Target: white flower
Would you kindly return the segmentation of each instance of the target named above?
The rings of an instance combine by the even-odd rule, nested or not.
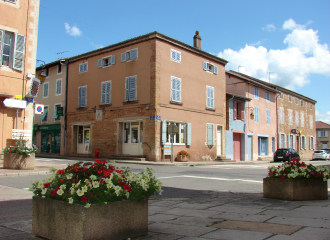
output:
[[[67,179],[72,179],[73,175],[72,173],[68,174],[66,176]]]
[[[90,178],[92,180],[96,180],[98,178],[94,175],[91,175]]]
[[[46,194],[47,190],[47,188],[46,188],[42,189],[42,190],[41,194],[44,195]]]
[[[72,187],[71,186],[70,191],[71,195],[73,195],[75,191],[76,190]]]
[[[125,192],[127,193],[125,194],[128,200],[129,196],[129,192]]]
[[[113,185],[112,183],[108,183],[107,186],[108,189],[110,189],[114,186]]]
[[[118,197],[120,195],[120,191],[115,191],[115,193]]]
[[[84,195],[84,191],[80,189],[77,191],[77,195],[80,197]]]
[[[60,186],[60,190],[61,188],[62,190],[66,189],[66,185],[64,184]]]
[[[119,186],[115,186],[114,189],[116,191],[120,191],[121,189],[121,187]]]
[[[61,189],[59,189],[57,192],[58,195],[60,196],[65,192]]]
[[[69,199],[68,197],[69,203],[70,204],[74,203],[73,202],[73,198],[71,196]]]
[[[89,182],[88,178],[87,180],[86,178],[84,181],[85,184],[88,184]]]
[[[156,186],[162,186],[162,182],[158,180],[157,179]]]
[[[83,190],[81,191],[87,192],[88,188],[86,185],[81,188]]]
[[[105,182],[108,184],[112,183],[112,180],[109,178],[105,178]]]
[[[51,182],[53,179],[53,177],[49,177],[45,180],[47,180],[47,182]]]
[[[90,203],[86,203],[85,207],[88,208],[92,205]]]
[[[44,184],[41,182],[38,183],[38,188],[44,188]]]
[[[92,182],[94,183],[92,183],[94,188],[98,188],[99,186],[99,182],[95,181]]]

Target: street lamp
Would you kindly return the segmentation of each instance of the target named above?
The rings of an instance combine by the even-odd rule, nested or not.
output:
[[[43,69],[46,64],[43,60],[35,60],[38,62],[42,62],[43,64],[41,65],[42,69],[40,73],[38,74],[38,78],[42,84],[44,82],[46,77],[47,77],[46,73],[44,71],[44,69]]]

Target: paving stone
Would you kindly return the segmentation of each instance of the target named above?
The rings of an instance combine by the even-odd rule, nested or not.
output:
[[[166,223],[173,224],[183,225],[196,226],[210,227],[216,223],[222,221],[223,221],[223,219],[207,218],[186,217],[185,217],[177,217],[179,218],[168,220],[167,219]]]
[[[32,229],[32,221],[31,219],[29,220],[24,220],[13,222],[1,224],[1,225],[11,229],[14,229],[26,232],[31,233]]]
[[[215,228],[207,227],[200,227],[192,226],[180,225],[164,223],[152,223],[154,224],[150,224],[148,228],[150,232],[165,233],[169,234],[185,236],[194,237],[198,237],[207,233],[215,230]]]
[[[262,209],[267,210],[291,210],[301,207],[301,205],[298,205],[294,204],[296,205],[286,204],[272,204]]]
[[[214,225],[210,227],[212,227],[224,229],[231,229],[248,231],[261,232],[265,232],[275,234],[282,234],[289,235],[297,231],[302,228],[304,227],[302,226],[286,225],[282,224],[262,223],[258,222],[240,221],[234,221],[228,220],[230,221],[224,221]]]
[[[163,212],[165,214],[171,214],[179,216],[191,216],[200,218],[204,218],[211,217],[217,215],[217,212],[213,211],[205,210],[185,209],[178,208],[174,208]]]
[[[30,233],[19,233],[14,235],[3,237],[5,238],[0,237],[0,239],[13,240],[30,240],[45,239],[40,237],[39,237]]]
[[[302,206],[300,207],[295,209],[295,211],[311,211],[320,213],[323,212],[328,212],[330,215],[330,206],[323,207],[321,206]]]
[[[10,237],[8,236],[19,234],[23,232],[12,229],[1,226],[0,227],[0,237],[3,238]]]
[[[226,204],[226,206],[233,207],[244,207],[257,208],[262,209],[267,207],[271,205],[270,203],[266,203],[252,202],[232,202],[234,203],[230,203]]]
[[[179,217],[175,215],[161,214],[155,214],[153,215],[149,215],[148,217],[148,221],[149,223],[154,222],[163,222],[168,220],[172,220],[177,218]]]
[[[318,227],[322,228],[326,228],[330,229],[330,220],[320,219],[310,219],[300,218],[282,217],[275,217],[265,222],[270,223],[276,223],[283,224],[298,225],[303,226],[314,227],[318,228]]]
[[[271,238],[267,238],[267,240],[302,240],[301,238],[297,238],[292,236],[284,235],[278,234],[280,235],[276,235],[269,237]]]
[[[180,238],[180,240],[210,240],[208,238],[196,237],[182,237],[184,238]]]
[[[174,206],[178,204],[184,202],[182,201],[159,201],[155,202],[151,204],[149,204],[149,208],[151,206],[158,206],[163,207]]]
[[[303,239],[310,239],[325,240],[329,240],[330,238],[330,229],[317,228],[307,227],[303,229],[299,231],[298,231],[291,235],[293,237]]]
[[[245,214],[256,214],[262,212],[263,212],[263,210],[259,208],[240,207],[235,207],[226,205],[220,205],[222,206],[218,206],[211,208],[207,209],[210,211],[223,212],[229,212]]]
[[[168,234],[156,233],[150,232],[150,229],[148,235],[140,237],[134,238],[131,239],[134,240],[171,240],[182,239],[183,236]]]
[[[159,213],[163,213],[165,211],[169,211],[167,210],[171,209],[171,207],[167,207],[163,206],[165,207],[157,206],[149,206],[148,209],[148,215],[153,215]]]
[[[228,213],[219,213],[219,214],[214,216],[214,218],[220,218],[228,220],[236,220],[245,221],[260,222],[264,222],[269,219],[273,217],[271,217],[267,215],[262,215],[246,214],[236,213],[232,213],[226,212]]]
[[[180,203],[175,206],[175,207],[179,208],[190,209],[194,209],[201,210],[210,208],[219,205],[217,204],[201,203],[192,203],[182,202],[184,203]]]
[[[201,237],[209,239],[216,239],[235,240],[241,239],[248,240],[263,240],[273,235],[269,233],[257,232],[246,231],[238,230],[224,229],[220,229],[215,231],[214,231],[201,236]]]
[[[318,213],[311,211],[297,211],[293,210],[289,211],[277,210],[267,210],[265,211],[257,214],[260,215],[283,217],[304,218],[309,219],[329,219],[329,212],[324,212]]]

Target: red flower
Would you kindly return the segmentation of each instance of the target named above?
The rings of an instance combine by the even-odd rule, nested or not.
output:
[[[124,170],[116,170],[117,173],[121,174],[123,171]]]
[[[319,178],[323,177],[323,174],[322,173],[317,173],[317,177],[321,177]]]
[[[285,176],[281,176],[281,179],[284,179]]]
[[[66,182],[62,179],[60,179],[60,182],[62,183]]]
[[[122,175],[123,178],[125,178],[125,175]]]
[[[103,174],[105,178],[106,177],[111,176],[109,175],[113,172],[111,171],[113,170],[108,169],[104,170]]]
[[[11,153],[11,149],[9,149],[9,153]]]
[[[45,183],[44,186],[46,188],[48,188],[50,185],[50,183]]]
[[[57,172],[57,174],[59,174],[64,175],[64,171],[61,169],[60,168]]]
[[[76,182],[78,180],[76,179],[72,179],[72,182]]]
[[[55,188],[52,192],[51,195],[52,196],[54,196],[57,191],[60,187]]]
[[[88,198],[86,196],[82,196],[81,199],[81,201],[86,202],[87,202]]]
[[[125,185],[123,188],[124,190],[129,192],[131,187],[129,185]]]

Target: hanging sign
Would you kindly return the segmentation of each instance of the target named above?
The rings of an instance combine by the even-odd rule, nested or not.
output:
[[[25,100],[21,100],[13,99],[6,98],[3,102],[3,103],[6,107],[19,108],[26,109],[27,103]]]
[[[40,84],[40,80],[36,78],[33,78],[31,83],[30,92],[29,90],[29,95],[33,97],[37,97],[38,92]]]
[[[102,110],[96,110],[96,121],[102,121]]]
[[[40,104],[35,104],[35,114],[43,114],[44,110],[44,105]]]
[[[57,116],[63,116],[63,107],[57,107]]]

